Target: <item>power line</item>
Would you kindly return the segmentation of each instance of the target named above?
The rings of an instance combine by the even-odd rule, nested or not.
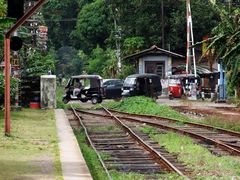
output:
[[[77,18],[68,18],[66,19],[61,19],[59,20],[55,19],[57,20],[49,19],[44,19],[45,22],[72,22],[77,21]]]

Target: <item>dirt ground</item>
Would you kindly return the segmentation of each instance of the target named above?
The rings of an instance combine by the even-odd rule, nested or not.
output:
[[[169,100],[167,97],[161,97],[156,101],[160,104],[166,104],[170,106],[176,110],[181,112],[188,116],[195,118],[202,119],[203,119],[209,116],[213,116],[218,117],[223,119],[227,119],[230,121],[239,121],[240,123],[240,108],[238,108],[234,105],[233,104],[221,103],[210,102],[209,100],[201,101],[193,101],[178,99]]]

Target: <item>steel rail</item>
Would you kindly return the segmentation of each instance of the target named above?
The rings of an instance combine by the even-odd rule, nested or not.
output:
[[[83,125],[82,119],[77,113],[76,111],[72,106],[71,104],[71,109],[76,117],[77,117],[81,125],[84,130],[86,136],[89,143],[94,150],[97,155],[98,158],[101,164],[104,169],[104,170],[107,175],[109,180],[112,180],[112,178],[107,168],[106,167],[106,166],[100,155],[94,145],[90,137],[89,136],[87,129],[84,124]]]
[[[109,109],[110,112],[113,112],[127,115],[140,117],[143,118],[143,117],[148,118],[152,118],[150,119],[154,118],[158,120],[164,120],[175,123],[178,122],[185,123],[183,124],[191,125],[197,127],[199,127],[212,130],[216,130],[222,133],[227,133],[228,135],[232,135],[240,138],[240,134],[239,132],[231,131],[233,130],[228,130],[223,128],[215,127],[208,125],[201,124],[197,123],[182,121],[176,119],[163,117],[155,115],[151,115],[137,114],[130,113],[117,111],[118,110]]]
[[[120,127],[124,129],[125,131],[125,132],[129,133],[129,135],[137,141],[140,145],[144,147],[144,149],[148,151],[152,155],[155,157],[159,164],[164,164],[168,169],[169,170],[174,172],[186,178],[187,178],[183,173],[170,162],[162,155],[150,146],[140,137],[130,128],[122,122],[119,118],[115,116],[106,108],[101,105],[104,110],[113,118],[115,119],[116,123],[120,125]]]
[[[212,139],[205,136],[183,130],[173,127],[166,125],[161,124],[153,122],[151,122],[144,120],[137,119],[126,117],[117,116],[115,117],[120,118],[128,121],[140,123],[144,123],[154,127],[166,129],[170,131],[176,132],[182,134],[198,139],[203,140],[206,142],[210,143],[230,153],[230,154],[239,156],[240,154],[240,150],[237,149],[228,145],[217,140]],[[104,116],[106,117],[108,116],[100,114],[94,113],[92,113],[84,111],[78,110],[79,111],[83,112],[81,113],[95,114],[100,116]]]
[[[238,148],[232,147],[232,146],[222,142],[221,141],[212,139],[202,135],[196,134],[196,133],[183,130],[173,127],[157,123],[155,123],[143,120],[126,117],[122,117],[122,118],[130,121],[139,122],[151,125],[152,126],[159,127],[170,130],[176,132],[193,137],[200,140],[204,139],[218,147],[219,147],[230,153],[234,155],[240,156],[240,150],[236,149]],[[173,122],[182,122],[177,120]],[[215,130],[215,128],[212,128],[212,130]],[[165,118],[166,120],[169,118]],[[121,116],[116,116],[119,117]],[[151,116],[154,117],[156,116]],[[120,113],[119,111],[118,113]],[[128,115],[130,115],[129,113]],[[142,115],[141,117],[143,117]],[[156,117],[158,117],[157,115]],[[171,118],[170,120],[172,120]]]

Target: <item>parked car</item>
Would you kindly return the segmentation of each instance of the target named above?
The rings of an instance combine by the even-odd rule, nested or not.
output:
[[[104,79],[103,82],[104,93],[104,97],[107,99],[114,99],[121,98],[123,83],[124,82],[120,79]]]
[[[162,91],[161,81],[160,80],[160,76],[159,76],[155,74],[135,74],[128,76],[125,80],[123,85],[123,89],[122,96],[147,96],[151,97],[156,98],[161,95]]]
[[[65,87],[65,93],[62,100],[64,103],[68,103],[71,100],[79,100],[82,102],[87,102],[89,99],[94,104],[102,102],[103,96],[102,80],[101,76],[97,75],[80,75],[76,76],[73,76],[69,79],[67,84]]]

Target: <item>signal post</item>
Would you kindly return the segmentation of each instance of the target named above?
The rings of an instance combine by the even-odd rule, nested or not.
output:
[[[5,93],[4,100],[4,112],[5,130],[5,135],[9,136],[10,134],[10,40],[11,36],[27,19],[43,5],[47,0],[38,0],[38,2],[27,12],[7,31],[4,37],[4,62],[5,66],[4,71],[5,75],[4,79],[5,83],[4,95]],[[14,7],[17,8],[19,7]]]

